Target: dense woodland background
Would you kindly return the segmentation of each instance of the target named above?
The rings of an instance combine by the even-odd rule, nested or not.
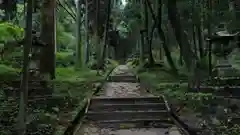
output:
[[[225,30],[231,33],[238,32],[240,27],[240,0],[234,0],[129,0],[125,1],[117,0],[81,0],[77,1],[65,0],[26,0],[28,4],[21,0],[2,0],[0,4],[0,42],[1,48],[0,73],[0,118],[0,135],[8,135],[21,130],[20,134],[26,130],[27,134],[36,135],[43,135],[62,134],[84,104],[85,100],[89,98],[107,73],[118,64],[126,63],[132,66],[138,75],[149,81],[154,89],[152,93],[159,94],[164,93],[174,105],[178,106],[185,105],[185,110],[182,115],[194,114],[198,119],[200,125],[207,131],[217,135],[238,135],[240,131],[239,125],[231,121],[231,117],[239,117],[239,108],[224,99],[216,99],[212,94],[196,93],[187,93],[189,87],[195,85],[205,79],[209,78],[209,43],[206,39],[219,31]],[[239,76],[238,72],[240,67],[239,43],[234,40],[230,44],[229,54],[227,58],[236,70],[232,75]],[[21,78],[23,82],[29,80],[29,90],[24,92],[26,88],[22,82],[21,89],[19,89],[22,72],[29,77]],[[219,58],[212,54],[212,66],[216,65]],[[32,84],[30,80],[41,82],[45,85]],[[213,46],[213,52],[218,52],[219,46]],[[23,69],[28,70],[30,66],[32,72],[27,74]],[[29,48],[31,53],[30,62],[28,58]],[[19,91],[26,94],[19,97]],[[23,119],[16,116],[24,116]],[[33,41],[32,45],[27,44]],[[35,88],[31,88],[30,84]]]

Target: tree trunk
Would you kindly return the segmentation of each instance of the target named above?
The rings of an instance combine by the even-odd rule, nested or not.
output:
[[[192,52],[190,42],[189,44],[188,39],[186,34],[183,30],[181,26],[180,17],[177,8],[176,0],[175,0],[168,1],[168,5],[167,3],[168,9],[168,17],[170,21],[172,26],[174,29],[176,38],[178,42],[180,49],[181,56],[183,56],[184,61],[188,70],[192,70],[190,69],[193,63],[192,62],[192,61],[195,57],[194,53]]]
[[[212,5],[212,3],[213,5],[212,0],[208,0],[208,17],[207,15],[208,19],[207,23],[208,29],[208,36],[211,36],[212,34],[212,23],[211,25],[212,21],[212,11],[213,13]]]
[[[197,42],[196,39],[197,41],[196,36],[196,21],[198,21],[196,18],[196,10],[195,12],[196,4],[196,0],[192,0],[192,37],[194,49],[194,51],[197,55],[198,54],[197,47]]]
[[[25,35],[24,52],[24,56],[22,72],[22,77],[20,89],[20,102],[19,106],[18,123],[19,121],[18,125],[17,130],[18,128],[18,134],[21,135],[25,135],[26,129],[26,113],[28,98],[28,78],[29,60],[29,56],[30,48],[32,44],[32,14],[33,10],[32,6],[33,4],[33,0],[28,0],[27,8],[26,27]]]
[[[140,33],[140,44],[139,42],[140,46],[140,50],[139,48],[140,52],[140,65],[143,65],[144,63],[144,59],[145,61],[144,56],[144,34],[141,30]]]
[[[145,34],[143,28],[144,30],[145,25],[144,22],[146,21],[141,21],[140,28],[141,26],[140,32],[139,30],[140,35],[139,39],[140,43],[140,64],[144,64],[145,60],[146,45],[145,40]],[[143,6],[145,6],[144,1],[146,0],[140,0],[139,3],[139,4],[141,8],[142,9],[146,8]],[[141,19],[142,20],[146,20],[144,19],[145,17],[145,13],[144,11],[146,10],[142,10],[140,11]]]
[[[42,5],[41,14],[41,38],[43,42],[47,44],[47,46],[42,49],[41,52],[40,67],[41,73],[46,75],[50,75],[50,78],[53,79],[55,78],[55,45],[56,47],[55,36],[56,32],[55,25],[55,11],[56,1],[54,0],[44,0]]]
[[[199,25],[199,22],[196,26],[198,39],[198,46],[200,58],[203,58],[204,56],[204,52],[203,45],[204,47],[203,42],[204,44],[203,39],[202,28],[202,24],[201,21]]]
[[[96,41],[96,55],[97,59],[96,57],[97,62],[97,66],[98,72],[101,68],[101,57],[102,59],[101,55],[102,47],[101,48],[100,33],[100,26],[99,22],[100,18],[99,19],[100,11],[100,0],[96,1],[96,22],[97,22],[96,26],[97,24],[96,29],[95,35]],[[98,73],[99,75],[99,72]]]
[[[213,5],[212,0],[208,0],[208,22],[207,20],[208,24],[208,36],[212,36],[212,26],[211,24],[212,20],[212,16],[213,8],[212,10]],[[213,43],[209,42],[208,47],[208,57],[209,71],[209,75],[211,78],[212,74],[212,44]]]
[[[82,62],[82,55],[81,40],[81,1],[79,0],[77,0],[76,4],[77,14],[76,29],[77,27],[76,32],[76,56],[75,61],[76,59],[75,63],[76,69],[80,69],[81,68],[83,63]]]
[[[170,50],[169,49],[166,42],[166,38],[163,30],[162,29],[162,0],[158,0],[158,17],[157,15],[158,19],[158,33],[162,41],[162,45],[166,56],[168,62],[173,71],[177,73],[177,69],[173,61]]]
[[[200,12],[196,12],[196,9],[195,11],[194,9],[195,15],[194,13],[195,18],[194,16],[194,22],[196,30],[197,34],[196,32],[198,42],[198,46],[199,54],[200,58],[203,58],[204,57],[203,42],[204,44],[203,39],[203,33],[202,35],[203,27],[203,19],[201,15],[203,9],[202,4],[203,3],[198,1],[197,5],[199,6],[195,8],[197,9],[197,11],[201,11]],[[196,6],[196,3],[195,4]]]
[[[152,53],[152,46],[150,34],[151,34],[149,30],[149,25],[152,25],[149,23],[153,21],[149,19],[149,16],[148,7],[152,9],[150,2],[147,0],[145,0],[144,4],[145,22],[146,37],[146,41],[147,45],[146,45],[148,49],[148,59],[149,65],[153,65],[154,63],[154,61]]]
[[[88,14],[88,10],[89,6],[88,8],[89,5],[88,0],[85,0],[85,52],[84,50],[85,54],[85,63],[86,65],[89,61],[90,50],[89,49],[89,29],[88,31],[89,26],[88,23],[89,25]]]
[[[111,8],[111,0],[108,0],[108,5],[107,9],[108,7],[107,12],[107,16],[105,28],[105,36],[103,37],[105,37],[104,41],[104,45],[101,57],[101,62],[100,64],[103,68],[105,59],[106,54],[107,50],[106,52],[108,41],[109,28],[110,22]]]

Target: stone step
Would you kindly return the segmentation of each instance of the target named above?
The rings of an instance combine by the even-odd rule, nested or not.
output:
[[[222,81],[235,80],[239,80],[240,82],[240,77],[236,77],[232,76],[233,77],[229,76],[231,77],[216,77],[212,79]]]
[[[100,104],[94,105],[96,104],[90,104],[89,108],[87,109],[90,111],[99,111],[97,112],[102,111],[138,111],[151,110],[155,111],[160,110],[166,110],[166,107],[164,103],[139,103],[135,104],[106,104],[98,105]]]
[[[143,118],[148,119],[146,118],[153,119],[165,119],[169,117],[169,112],[164,110],[165,111],[126,111],[106,112],[96,112],[88,111],[86,115],[86,118],[89,120],[95,121],[110,120],[126,120],[141,119]]]
[[[124,82],[137,83],[138,82],[138,78],[137,80],[136,76],[131,76],[119,75],[115,75],[113,76],[109,76],[108,80],[107,78],[108,82]]]
[[[218,76],[229,77],[234,76],[238,76],[236,73],[236,69],[227,67],[220,67],[222,68],[217,68],[213,69],[213,72],[216,72]]]
[[[28,90],[42,90],[49,89],[49,88],[38,86],[28,86]],[[16,91],[20,90],[20,86],[19,88],[8,89],[6,90],[12,91]]]
[[[202,89],[204,91],[205,90],[212,91],[216,91],[231,90],[239,90],[240,88],[240,86],[201,86],[199,87],[201,91]],[[193,87],[193,89],[197,89],[197,87]]]
[[[171,127],[168,132],[168,135],[182,135],[182,134],[177,127]]]
[[[210,82],[212,83],[210,84],[217,85],[221,85],[219,86],[224,85],[222,86],[226,85],[235,86],[240,86],[240,78],[238,77],[218,77],[220,78],[216,77],[214,79],[209,81]]]
[[[232,65],[228,63],[220,63],[222,64],[218,64],[213,68],[232,68]]]
[[[239,97],[240,95],[240,87],[236,87],[224,88],[225,87],[220,88],[204,87],[200,87],[200,91],[198,88],[192,88],[191,91],[194,92],[210,93],[215,94],[219,96],[223,96],[230,97],[234,96],[235,97]]]
[[[93,97],[91,100],[91,104],[97,105],[108,104],[132,104],[149,103],[164,103],[164,101],[162,97],[152,96],[150,97],[125,97],[117,98],[113,97],[115,98],[103,97]]]
[[[109,128],[120,129],[137,128],[168,128],[172,126],[173,124],[173,122],[171,120],[167,119],[135,119],[131,120],[106,120],[94,122],[90,122],[93,123],[99,127],[104,128]]]
[[[233,124],[240,124],[240,117],[235,117],[231,118],[230,122]]]

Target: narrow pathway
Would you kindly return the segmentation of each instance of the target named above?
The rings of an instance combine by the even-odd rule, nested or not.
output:
[[[168,131],[171,129],[157,128],[141,128],[135,129],[137,128],[131,129],[119,129],[101,128],[96,126],[95,124],[87,122],[82,125],[81,128],[79,128],[75,134],[76,135],[167,135],[165,134],[174,135],[180,135],[179,133],[174,133],[172,134]],[[104,87],[104,95],[101,95],[101,97],[134,97],[147,96],[151,96],[151,95],[144,91],[140,89],[140,84],[138,83],[124,82],[107,82]],[[114,70],[110,76],[134,76],[126,65],[120,65]],[[176,132],[176,130],[172,131]]]
[[[121,82],[108,82],[104,87],[105,92],[105,96],[110,97],[132,97],[147,96],[148,94],[144,91],[140,90],[140,85],[139,83]],[[120,65],[115,69],[111,75],[111,76],[115,75],[113,76],[133,76],[135,75],[131,73],[126,65]]]

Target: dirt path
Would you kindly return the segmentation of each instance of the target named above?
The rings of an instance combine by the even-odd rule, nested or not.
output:
[[[144,129],[143,128],[139,129],[117,129],[119,130],[113,129],[104,128],[102,129],[97,127],[93,124],[90,123],[82,125],[81,129],[79,129],[75,135],[166,135],[169,129],[152,128]],[[141,90],[140,91],[140,87],[139,83],[135,83],[115,82],[110,82],[105,84],[104,89],[105,91],[103,96],[112,97],[128,97],[147,96],[152,96]],[[128,67],[125,65],[120,65],[115,69],[111,75],[133,75],[130,71]],[[174,135],[180,135],[178,134],[171,134]]]

